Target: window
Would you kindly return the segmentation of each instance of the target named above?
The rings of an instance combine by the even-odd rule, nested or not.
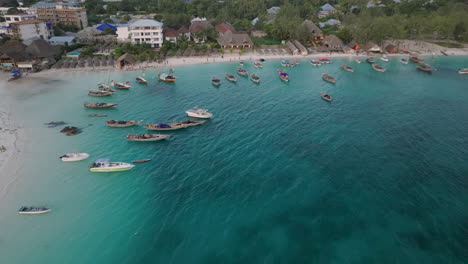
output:
[[[14,21],[19,21],[19,19],[20,18],[16,17],[15,16]]]
[[[159,32],[154,32],[153,35],[157,36],[158,34],[159,36]]]

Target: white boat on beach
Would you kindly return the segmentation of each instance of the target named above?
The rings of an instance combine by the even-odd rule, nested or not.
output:
[[[79,153],[73,152],[75,153],[68,153],[64,155],[61,156],[60,159],[65,162],[69,162],[85,160],[85,159],[89,158],[90,155],[87,153]]]
[[[90,171],[93,172],[113,172],[124,171],[132,169],[132,168],[136,166],[128,163],[120,162],[110,162],[109,159],[99,159],[89,166]]]
[[[208,112],[208,110],[206,109],[201,109],[197,107],[192,108],[194,109],[190,109],[186,111],[186,114],[190,117],[199,118],[208,119],[213,117],[213,114]]]
[[[18,211],[19,214],[31,214],[29,215],[37,214],[41,214],[46,213],[51,211],[51,209],[50,208],[42,207],[26,206],[22,206]]]

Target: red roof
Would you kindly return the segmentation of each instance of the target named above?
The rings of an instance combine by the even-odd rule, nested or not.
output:
[[[234,33],[236,33],[235,29],[229,25],[224,23],[220,24],[219,24],[215,26],[215,30],[219,33],[223,34],[228,31],[230,31]]]
[[[22,25],[25,24],[31,24],[44,23],[44,21],[36,19],[31,19],[29,20],[25,20],[17,22],[11,23],[10,24]]]
[[[175,30],[170,28],[166,29],[165,28],[164,35],[166,37],[177,37],[179,33]]]
[[[179,34],[183,34],[190,33],[190,31],[184,26],[183,26],[179,28],[178,32]]]

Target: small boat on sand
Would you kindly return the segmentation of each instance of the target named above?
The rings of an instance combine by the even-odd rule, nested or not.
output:
[[[321,60],[311,60],[310,64],[311,63],[313,66],[320,66],[323,64],[319,61]]]
[[[149,82],[141,76],[137,76],[139,77],[136,77],[136,82],[144,84],[146,84]]]
[[[332,97],[325,92],[322,92],[321,95],[322,99],[323,99],[328,102],[331,102],[332,101]]]
[[[356,57],[355,60],[356,63],[360,64],[361,62],[361,58],[360,57]]]
[[[432,67],[429,65],[424,63],[420,63],[419,65],[418,63],[417,69],[424,72],[431,73],[432,73],[433,69],[434,71],[433,67]]]
[[[89,91],[88,94],[89,96],[102,97],[109,96],[113,94],[113,92],[108,91],[104,91],[99,90],[95,91]]]
[[[88,158],[89,158],[90,155],[87,153],[68,153],[61,156],[60,155],[60,159],[64,162],[71,162],[84,160]]]
[[[415,56],[411,56],[409,60],[412,62],[416,63],[420,63],[424,61],[424,60],[419,58]]]
[[[385,62],[388,62],[389,60],[389,59],[386,55],[382,55],[384,56],[380,57],[380,61],[381,60]]]
[[[52,209],[41,206],[39,207],[29,206],[22,206],[18,211],[19,214],[31,214],[29,215],[36,214],[41,214],[50,212],[51,210]]]
[[[133,163],[142,163],[151,161],[153,159],[142,159],[140,160],[135,160],[131,162]]]
[[[277,70],[280,78],[282,81],[289,82],[289,77],[288,73],[284,72],[286,71]]]
[[[85,116],[92,117],[105,117],[108,115],[106,114],[89,114]]]
[[[197,107],[194,107],[194,108],[187,110],[186,113],[189,117],[199,118],[208,119],[213,117],[213,114],[208,112],[208,110],[206,109],[201,109]]]
[[[174,82],[176,81],[176,77],[173,75],[171,74],[162,73],[158,74],[158,76],[161,81],[168,82]]]
[[[242,76],[248,76],[248,72],[242,68],[238,68],[237,71],[238,74]]]
[[[170,137],[172,135],[162,134],[130,134],[125,137],[130,141],[146,142],[150,142],[164,140]]]
[[[11,75],[8,80],[9,81],[13,81],[19,79],[23,76],[21,71],[19,70],[13,70],[12,72],[11,70]]]
[[[250,78],[253,82],[258,84],[258,82],[259,84],[261,80],[260,77],[255,74],[251,74]]]
[[[330,57],[321,57],[323,58],[319,58],[319,61],[323,64],[328,64],[332,62]]]
[[[326,81],[332,83],[336,83],[336,79],[334,77],[330,76],[327,74],[322,74],[322,78]]]
[[[131,86],[126,83],[130,83],[128,82],[124,83],[126,84],[119,82],[117,82],[112,80],[111,83],[115,88],[122,89],[128,89],[132,88]]]
[[[198,121],[186,120],[188,121],[178,122],[168,123],[148,124],[144,127],[149,130],[165,131],[169,131],[187,128],[188,127],[200,125],[205,123],[207,121],[201,120],[202,121]]]
[[[253,63],[254,67],[258,68],[262,68],[263,66],[262,62],[258,61],[256,61]]]
[[[225,77],[228,81],[234,82],[237,82],[237,78],[233,75],[229,73],[227,73],[226,72]]]
[[[458,74],[468,74],[468,68],[462,68],[464,69],[460,69],[456,72],[458,72]]]
[[[350,72],[354,72],[355,71],[354,68],[351,67],[345,64],[344,64],[340,67],[346,71]]]
[[[220,86],[221,82],[221,81],[220,79],[216,77],[212,77],[211,81],[212,85],[216,86]]]
[[[109,159],[103,159],[103,158],[97,160],[89,166],[89,170],[92,172],[113,172],[124,171],[132,169],[132,168],[136,166],[128,163],[120,162],[112,162],[111,163]]]
[[[371,64],[375,63],[375,59],[372,57],[368,58],[367,57],[366,62],[367,62]]]
[[[97,103],[86,103],[85,102],[84,107],[88,108],[99,109],[110,108],[114,107],[118,105],[117,103],[109,103],[99,102]]]
[[[140,124],[142,120],[121,120],[123,121],[115,120],[107,120],[106,123],[107,126],[112,127],[118,127],[120,128],[134,126]]]
[[[382,67],[375,63],[373,64],[372,65],[373,69],[376,71],[381,72],[385,72],[386,70],[386,69]]]
[[[403,58],[401,60],[400,58],[400,63],[402,64],[406,64],[404,65],[408,64],[408,60]]]

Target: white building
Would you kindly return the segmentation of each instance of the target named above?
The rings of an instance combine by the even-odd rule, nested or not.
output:
[[[157,48],[161,47],[163,42],[163,32],[162,23],[154,20],[144,19],[140,19],[128,25],[121,25],[117,27],[117,39],[120,41],[130,41],[134,44],[145,43]]]
[[[47,40],[49,38],[50,34],[49,30],[45,22],[35,19],[33,20],[25,20],[23,21],[10,23],[10,27],[8,28],[7,33],[9,35],[13,38],[18,38],[24,40],[34,39],[38,38]]]
[[[27,20],[30,20],[37,19],[37,16],[34,14],[14,14],[10,15],[4,15],[6,27],[10,25],[10,23],[19,22]]]

